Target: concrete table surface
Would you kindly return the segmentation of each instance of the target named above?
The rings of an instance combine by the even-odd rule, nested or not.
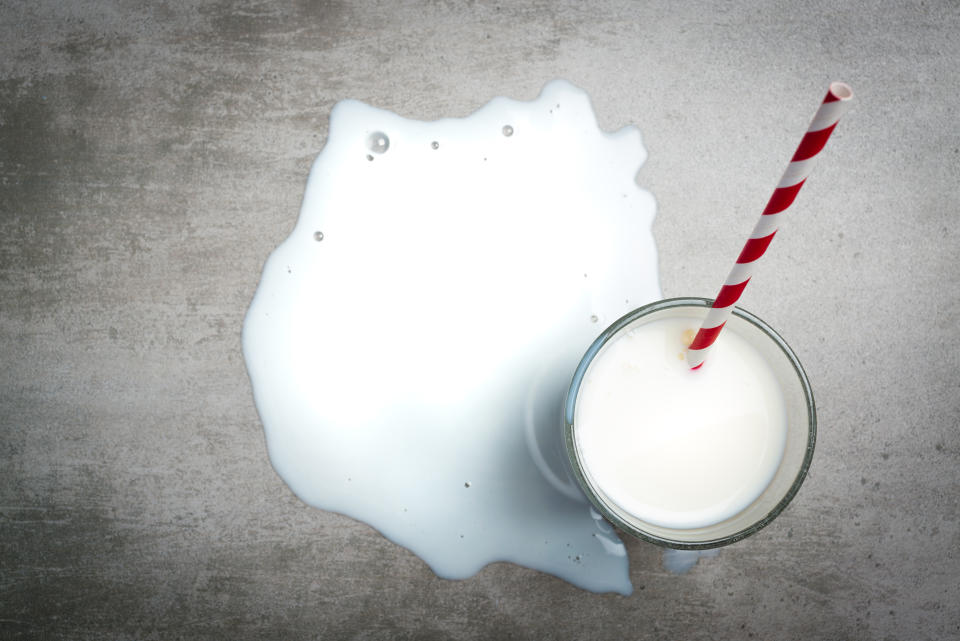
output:
[[[960,165],[960,6],[951,1],[837,2],[348,2],[9,0],[0,3],[0,638],[11,639],[321,638],[326,639],[960,639],[960,269],[957,224]],[[463,582],[438,579],[422,561],[362,523],[302,505],[272,471],[240,349],[240,328],[266,256],[293,228],[310,163],[324,145],[330,108],[350,97],[421,120],[467,115],[497,95],[530,100],[552,78],[565,78],[590,93],[602,129],[639,125],[650,156],[637,178],[659,201],[655,228],[664,294],[713,296],[831,80],[845,80],[856,97],[740,304],[776,326],[803,359],[817,396],[820,428],[815,466],[795,502],[768,529],[677,576],[663,571],[658,548],[629,539],[633,596],[595,595],[536,571],[498,562]]]

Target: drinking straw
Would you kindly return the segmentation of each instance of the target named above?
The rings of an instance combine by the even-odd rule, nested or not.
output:
[[[711,307],[706,318],[687,350],[687,362],[691,369],[698,369],[703,363],[710,348],[715,342],[752,275],[757,262],[767,249],[778,229],[780,216],[793,202],[812,169],[817,156],[825,145],[840,118],[849,106],[853,93],[849,86],[841,82],[833,82],[763,212]]]

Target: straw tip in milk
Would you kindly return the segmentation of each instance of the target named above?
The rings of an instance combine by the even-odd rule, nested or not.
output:
[[[849,100],[853,98],[853,93],[852,89],[848,84],[838,81],[830,83],[829,90],[837,99],[844,101]]]

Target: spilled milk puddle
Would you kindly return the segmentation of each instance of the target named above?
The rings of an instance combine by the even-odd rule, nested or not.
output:
[[[328,142],[311,169],[296,229],[269,257],[244,324],[243,348],[272,463],[281,477],[307,504],[360,519],[419,556],[442,578],[467,578],[496,560],[544,571],[591,591],[631,593],[626,550],[610,526],[594,512],[569,475],[561,437],[563,397],[581,355],[605,326],[631,309],[660,298],[656,253],[651,227],[656,208],[652,195],[636,186],[635,177],[646,156],[637,128],[627,127],[611,134],[600,131],[586,93],[565,82],[553,81],[530,103],[498,97],[468,117],[419,123],[353,100],[338,103],[331,114]]]

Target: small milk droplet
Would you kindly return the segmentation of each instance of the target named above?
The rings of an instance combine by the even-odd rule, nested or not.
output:
[[[592,323],[595,323],[599,321],[599,317],[598,316],[594,314],[595,315],[591,315],[590,319]]]
[[[388,150],[390,145],[390,141],[388,136],[384,133],[378,131],[371,134],[370,135],[367,140],[367,145],[370,150],[378,154],[382,154]]]
[[[318,242],[323,240],[324,236],[324,235],[322,231],[315,231],[313,235],[314,240]]]
[[[678,575],[686,573],[696,565],[702,553],[695,550],[682,550],[666,549],[663,553],[662,562],[664,569],[673,574]]]
[[[439,142],[435,141],[434,141],[432,142],[431,143],[431,148],[435,150],[439,148]]]
[[[502,131],[503,135],[508,137],[513,135],[514,131],[513,127],[510,125],[504,125],[502,129]]]
[[[373,161],[374,159],[372,155],[368,154],[367,153],[366,158],[369,161]]]

